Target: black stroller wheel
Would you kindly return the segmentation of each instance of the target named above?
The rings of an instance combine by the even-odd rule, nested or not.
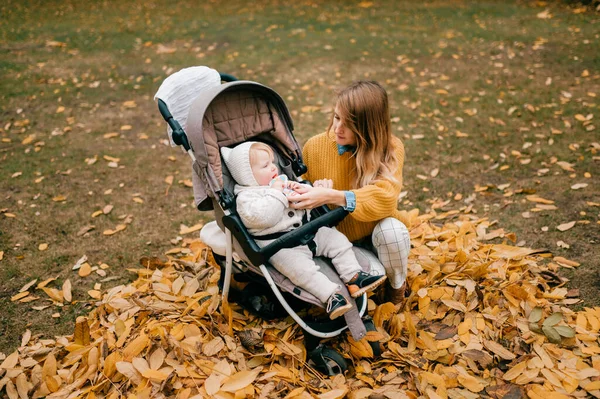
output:
[[[345,359],[336,351],[323,345],[319,345],[315,350],[311,352],[310,357],[314,363],[317,370],[326,375],[330,376],[334,376],[338,374],[343,374],[348,369],[348,365]]]
[[[368,341],[372,349],[374,357],[379,357],[383,351],[383,348],[381,342],[377,341]],[[364,324],[366,328],[367,331],[377,331],[377,330],[374,324],[370,318],[364,320]]]

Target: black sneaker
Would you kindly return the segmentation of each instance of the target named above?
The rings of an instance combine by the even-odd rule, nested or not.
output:
[[[352,308],[352,305],[348,303],[342,294],[337,292],[330,296],[327,303],[326,310],[327,314],[328,313],[331,320],[335,319],[344,314]]]
[[[386,280],[387,276],[373,276],[366,273],[360,270],[355,277],[350,281],[346,283],[348,290],[353,298],[357,298],[358,297],[366,292],[372,291]]]

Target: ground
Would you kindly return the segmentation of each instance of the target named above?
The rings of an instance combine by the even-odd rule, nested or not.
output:
[[[580,290],[583,306],[599,305],[600,225],[598,98],[600,94],[600,67],[599,16],[592,9],[559,3],[502,1],[352,2],[303,1],[291,5],[279,1],[179,2],[20,2],[9,0],[1,6],[0,32],[0,270],[0,352],[9,353],[15,349],[25,328],[49,336],[72,333],[75,316],[86,313],[93,302],[89,290],[102,290],[131,280],[129,271],[143,255],[159,256],[196,232],[185,233],[186,228],[210,221],[213,215],[194,210],[189,160],[178,150],[169,147],[164,126],[152,97],[165,77],[186,66],[204,65],[268,85],[282,95],[293,115],[296,138],[302,143],[328,126],[335,90],[356,79],[380,80],[390,93],[393,132],[405,142],[406,156],[401,209],[438,210],[464,209],[490,220],[510,234],[499,234],[495,241],[545,249],[582,265],[563,275],[571,280],[567,287]],[[60,288],[67,279],[72,283],[73,303],[57,308],[39,289],[31,294],[40,298],[27,303],[14,297],[26,283],[56,277],[50,286]],[[109,266],[83,278],[71,268],[85,254],[91,267]]]

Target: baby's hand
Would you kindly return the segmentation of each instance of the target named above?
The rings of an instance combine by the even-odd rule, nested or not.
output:
[[[279,191],[283,192],[284,186],[284,184],[283,180],[279,179],[275,180],[270,183],[270,187]]]

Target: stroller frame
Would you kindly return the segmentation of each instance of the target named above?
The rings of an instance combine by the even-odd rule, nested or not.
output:
[[[213,191],[223,212],[222,222],[225,228],[225,259],[222,289],[222,299],[228,299],[234,264],[234,237],[243,250],[244,254],[253,265],[258,265],[260,272],[283,308],[305,332],[306,349],[317,369],[326,374],[333,375],[345,371],[347,365],[344,359],[336,352],[319,343],[319,338],[329,338],[337,336],[348,327],[342,318],[325,322],[307,322],[300,317],[283,295],[266,266],[270,257],[282,248],[289,248],[305,244],[312,238],[318,229],[324,226],[334,227],[349,213],[342,208],[330,209],[324,206],[312,211],[317,218],[293,231],[287,233],[262,248],[258,246],[243,224],[235,209],[235,198],[224,185],[221,190]],[[172,139],[175,144],[183,147],[194,163],[196,159],[188,138],[180,124],[171,114],[166,103],[158,98],[158,107],[161,114],[172,130]],[[363,322],[366,330],[374,332],[375,328],[369,317],[363,318],[367,308],[367,294],[357,298],[358,316]],[[307,171],[300,153],[291,159],[291,167],[298,177]],[[238,81],[234,76],[220,73],[221,81],[258,84],[253,82]],[[377,342],[369,342],[376,356],[381,353],[381,345]],[[203,210],[199,203],[198,210]],[[291,117],[288,122],[291,126]]]

